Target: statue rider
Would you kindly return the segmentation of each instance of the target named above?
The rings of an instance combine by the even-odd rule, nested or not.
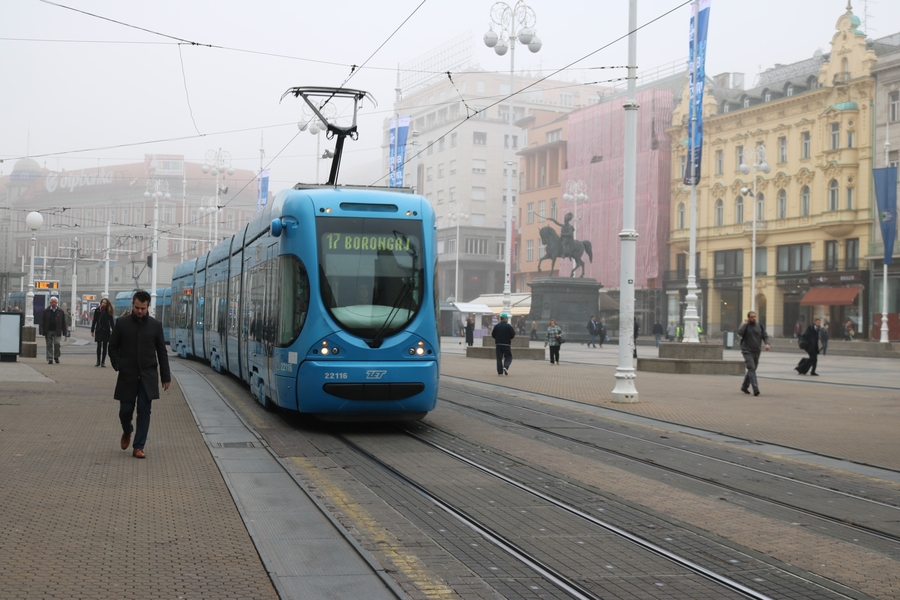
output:
[[[560,227],[561,253],[561,257],[571,257],[575,251],[575,240],[574,235],[575,231],[575,227],[570,223],[573,218],[573,213],[569,212],[564,216],[564,223],[560,223],[551,217],[547,219]]]

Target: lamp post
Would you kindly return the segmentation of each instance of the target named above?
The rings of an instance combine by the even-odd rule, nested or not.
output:
[[[217,244],[218,240],[218,220],[217,213],[220,207],[219,202],[220,187],[219,184],[219,175],[225,171],[229,175],[234,174],[234,170],[231,164],[231,153],[224,151],[221,148],[217,151],[211,150],[207,151],[205,158],[205,162],[201,169],[203,173],[208,173],[212,170],[215,174],[216,180],[216,185],[215,204],[212,212],[215,213],[213,217],[214,229],[214,239]]]
[[[765,159],[766,155],[764,144],[760,143],[756,147],[754,151],[755,155],[753,165],[748,165],[743,161],[739,167],[740,171],[744,174],[749,174],[752,168],[753,174],[753,182],[752,191],[753,203],[752,207],[753,211],[751,253],[751,293],[750,310],[755,312],[756,283],[756,250],[757,220],[759,217],[759,210],[757,192],[757,170],[767,174],[772,170]],[[742,194],[747,195],[751,190],[747,188],[742,188]],[[741,158],[746,158],[746,154]]]
[[[572,202],[574,206],[574,220],[573,227],[575,227],[577,232],[577,224],[578,220],[577,209],[578,202],[586,203],[589,199],[586,193],[587,185],[583,180],[568,180],[566,183],[566,191],[563,195],[563,199],[568,202]]]
[[[319,168],[321,160],[327,158],[333,158],[333,153],[327,149],[324,154],[320,154],[320,138],[319,134],[327,131],[327,125],[318,119],[316,115],[305,105],[302,110],[305,119],[297,124],[300,131],[309,131],[310,134],[316,136],[317,147],[316,148],[316,175],[315,184],[319,184]],[[326,119],[331,120],[336,116],[336,109],[334,104],[330,102],[321,107],[320,111]]]
[[[25,327],[34,327],[34,315],[33,311],[34,295],[34,260],[36,248],[36,232],[43,224],[43,216],[38,212],[31,212],[26,216],[25,223],[32,233],[31,238],[31,252],[29,282],[28,291],[26,295],[25,320]]]
[[[462,213],[458,211],[454,213],[448,214],[449,219],[456,221],[456,237],[455,260],[455,276],[454,299],[455,303],[461,301],[458,293],[459,273],[460,236],[460,221],[463,219],[468,219],[470,215]]]
[[[625,104],[623,186],[623,227],[619,234],[621,242],[620,275],[620,300],[618,362],[615,376],[616,384],[611,394],[613,402],[629,403],[638,401],[638,392],[635,385],[636,373],[632,356],[634,340],[632,333],[634,317],[634,290],[637,232],[635,227],[637,171],[637,113],[639,106],[636,100],[636,62],[637,0],[629,0],[627,99]]]
[[[171,195],[168,191],[168,181],[157,179],[149,179],[146,185],[145,198],[154,198],[153,235],[151,246],[152,250],[151,255],[151,300],[149,308],[149,315],[155,318],[155,313],[157,293],[158,257],[158,232],[159,198],[171,199]]]
[[[510,86],[507,147],[506,215],[505,228],[506,232],[504,253],[505,263],[505,273],[503,293],[504,312],[509,314],[511,305],[511,258],[512,236],[512,186],[514,111],[515,90],[514,85],[514,61],[516,40],[527,46],[533,54],[541,49],[542,43],[535,33],[536,16],[533,9],[522,0],[519,0],[512,8],[504,2],[494,2],[490,12],[492,21],[501,31],[500,35],[494,32],[492,25],[484,36],[484,43],[501,56],[510,50]]]

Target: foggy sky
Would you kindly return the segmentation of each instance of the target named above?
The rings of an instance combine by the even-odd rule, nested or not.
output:
[[[232,153],[235,168],[259,170],[261,130],[273,191],[315,179],[316,138],[305,131],[297,136],[302,101],[288,97],[279,105],[281,93],[293,86],[345,86],[370,91],[379,103],[377,109],[367,102],[360,116],[359,142],[346,142],[340,182],[370,184],[381,156],[382,120],[392,114],[397,66],[463,33],[473,34],[475,59],[483,70],[509,72],[509,54],[501,58],[480,42],[490,23],[491,1],[473,0],[310,1],[158,0],[148,3],[101,0],[60,0],[60,4],[192,42],[252,51],[246,52],[178,43],[173,39],[89,16],[36,0],[1,0],[0,9],[0,59],[4,78],[0,95],[0,174],[9,175],[16,158],[29,154],[52,170],[71,170],[142,161],[145,153],[182,154],[190,161],[201,162],[207,150],[221,148]],[[762,69],[811,57],[817,48],[828,51],[835,24],[846,8],[846,0],[712,0],[707,75],[728,71],[745,72],[749,87]],[[515,70],[546,74],[595,53],[553,78],[584,83],[624,77],[625,70],[589,68],[626,65],[627,45],[625,38],[593,53],[627,33],[627,1],[530,1],[544,48],[536,55],[518,47]],[[675,9],[638,33],[638,72],[686,58],[690,5],[676,0],[638,0],[639,26]],[[875,39],[900,31],[900,1],[868,2],[869,20],[864,19],[864,3],[856,0],[853,11],[864,21],[863,30]],[[352,65],[360,65],[369,62],[349,79]],[[328,161],[321,162],[322,180],[327,175]],[[72,151],[110,146],[115,148],[84,152]],[[321,149],[334,147],[322,137]]]

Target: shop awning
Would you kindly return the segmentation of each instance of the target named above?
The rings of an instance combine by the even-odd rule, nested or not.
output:
[[[476,303],[456,302],[452,304],[454,305],[460,313],[467,314],[471,313],[474,314],[492,314],[492,311],[490,307],[484,304]]]
[[[853,286],[849,287],[820,287],[812,288],[805,294],[800,303],[801,306],[815,306],[819,305],[830,306],[848,306],[854,304],[857,297],[862,288],[859,286]]]

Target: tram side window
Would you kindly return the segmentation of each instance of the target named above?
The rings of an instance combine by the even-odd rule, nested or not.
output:
[[[276,336],[279,329],[279,306],[281,302],[279,264],[279,258],[268,259],[265,264],[266,282],[266,307],[264,333],[264,340],[270,345],[276,344]]]
[[[303,263],[295,256],[282,256],[281,261],[281,287],[283,300],[280,304],[279,333],[277,342],[280,347],[288,346],[300,333],[305,322],[308,311],[310,295],[309,277]]]
[[[230,278],[230,284],[228,307],[228,324],[227,335],[237,337],[238,333],[238,311],[237,298],[239,298],[238,290],[240,289],[240,275],[236,275]]]
[[[247,285],[248,295],[250,300],[248,309],[249,315],[249,339],[256,341],[263,341],[264,321],[264,304],[265,280],[262,265],[257,265],[251,268]]]

